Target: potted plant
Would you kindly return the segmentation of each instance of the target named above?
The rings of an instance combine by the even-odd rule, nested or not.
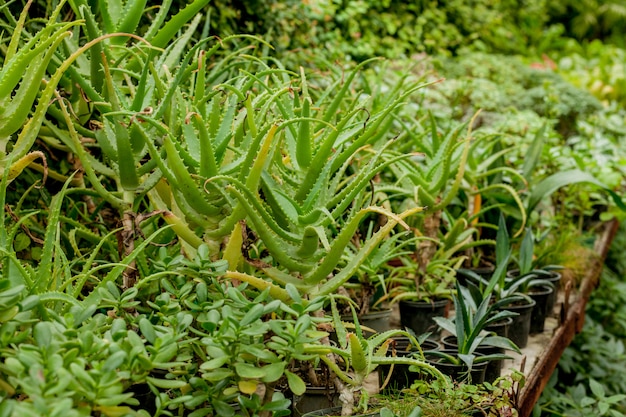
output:
[[[535,252],[534,237],[530,228],[526,228],[520,247],[519,254],[517,261],[518,269],[512,269],[507,272],[508,279],[513,280],[523,280],[524,277],[530,276],[534,278],[527,281],[525,290],[537,303],[533,309],[531,321],[531,333],[538,333],[543,331],[545,319],[553,307],[556,301],[558,286],[561,279],[561,274],[557,271],[564,268],[559,265],[544,265],[540,257],[535,258]]]
[[[378,369],[380,390],[385,394],[397,392],[410,387],[415,380],[420,378],[420,375],[412,371],[410,366],[405,364],[399,364],[397,365],[381,365]],[[411,357],[415,356],[419,358],[428,351],[440,349],[441,347],[440,343],[432,339],[428,339],[429,333],[425,333],[415,338],[420,345],[413,345],[413,338],[404,336],[392,337],[393,341],[390,345],[387,356],[407,357]],[[412,333],[409,328],[408,332]]]
[[[499,220],[495,251],[496,267],[489,281],[471,270],[460,269],[459,273],[471,280],[473,284],[468,283],[468,287],[476,289],[472,292],[477,297],[493,297],[495,302],[501,307],[519,313],[513,319],[509,336],[514,343],[521,348],[527,345],[530,328],[531,313],[536,303],[528,294],[529,289],[536,285],[544,283],[534,275],[530,274],[514,279],[507,279],[506,272],[512,253],[509,237],[504,217],[501,213]]]
[[[361,326],[379,332],[389,330],[389,321],[392,311],[386,300],[386,279],[391,273],[395,272],[397,268],[390,266],[391,262],[412,254],[407,248],[416,241],[415,235],[411,237],[409,231],[402,231],[393,234],[386,239],[365,258],[353,277],[341,286],[339,291],[345,295],[356,304],[359,322]],[[347,264],[356,256],[358,252],[373,235],[375,223],[370,221],[367,225],[368,229],[363,239],[357,235],[345,250],[341,261]],[[350,303],[346,303],[341,312],[343,321],[352,321],[352,315]]]
[[[430,332],[433,338],[439,335],[433,317],[446,315],[448,310],[453,291],[452,287],[455,279],[455,267],[461,263],[463,259],[433,259],[422,271],[410,256],[401,257],[403,263],[402,267],[394,268],[387,279],[388,293],[382,300],[390,299],[390,303],[399,303],[400,317],[402,327],[412,329],[417,335]]]
[[[497,311],[503,301],[492,303],[490,295],[494,285],[488,287],[480,304],[476,305],[468,291],[457,282],[456,286],[457,292],[453,297],[455,309],[454,318],[436,317],[435,320],[439,326],[455,337],[456,350],[445,350],[429,352],[430,356],[438,358],[436,365],[442,368],[452,364],[449,368],[453,375],[457,376],[469,374],[474,378],[483,376],[488,361],[494,360],[509,359],[510,357],[499,352],[478,355],[480,347],[490,347],[514,350],[519,353],[519,348],[508,338],[491,334],[484,329],[488,325],[516,315],[512,312],[504,310]],[[484,364],[481,372],[472,374],[475,367]]]
[[[358,414],[367,412],[370,405],[370,396],[365,387],[365,381],[379,365],[399,365],[403,364],[413,366],[431,375],[442,383],[447,384],[447,380],[437,368],[425,361],[418,341],[408,332],[401,330],[392,330],[365,338],[358,322],[356,311],[353,310],[354,322],[354,332],[348,332],[341,319],[334,301],[331,297],[331,306],[333,318],[333,324],[338,337],[338,346],[314,344],[307,347],[307,353],[317,353],[319,357],[335,374],[335,388],[339,391],[342,404],[340,409],[325,410],[325,414],[309,414],[313,415],[333,415],[327,413],[336,413],[343,416],[364,415],[378,415],[376,414]],[[409,337],[418,350],[420,357],[394,357],[387,354],[393,338],[399,336]]]
[[[402,266],[394,268],[387,279],[387,294],[382,300],[389,299],[391,303],[399,303],[401,323],[403,327],[409,328],[419,335],[428,332],[434,337],[438,336],[438,330],[433,317],[445,315],[452,297],[457,270],[464,261],[464,256],[457,254],[466,247],[475,229],[467,226],[467,222],[462,218],[456,220],[444,236],[439,239],[420,237],[419,242],[426,240],[437,245],[437,250],[426,260],[418,261],[423,257],[417,256],[420,249],[419,245],[415,254],[401,256]]]

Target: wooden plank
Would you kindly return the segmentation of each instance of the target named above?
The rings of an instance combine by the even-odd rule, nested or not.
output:
[[[519,394],[518,405],[519,417],[530,417],[534,407],[556,367],[564,351],[572,341],[576,334],[580,332],[584,324],[585,308],[591,294],[598,285],[603,265],[611,243],[620,225],[616,220],[607,224],[605,230],[597,241],[594,249],[598,255],[589,269],[582,282],[576,299],[572,305],[567,307],[563,314],[564,318],[560,326],[556,329],[550,342],[545,348],[535,364],[526,379],[526,384]],[[568,304],[566,296],[565,307]]]

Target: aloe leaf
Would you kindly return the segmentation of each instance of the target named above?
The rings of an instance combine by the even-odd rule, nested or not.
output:
[[[117,26],[114,32],[127,33],[134,33],[143,15],[147,0],[127,0],[126,4],[123,10],[122,14],[117,22]],[[116,37],[111,40],[111,43],[115,45],[121,45],[126,42],[127,38],[123,37]],[[106,6],[110,7],[112,6],[108,5]]]
[[[124,190],[131,191],[136,190],[139,185],[139,179],[133,151],[130,142],[129,129],[122,126],[121,121],[113,121],[114,125],[117,151],[117,157],[116,161],[118,166],[120,183]]]
[[[547,127],[545,122],[537,132],[533,141],[528,150],[524,158],[524,162],[522,168],[522,174],[525,179],[530,180],[533,171],[537,163],[539,162],[544,144],[544,140]]]
[[[271,209],[273,216],[277,223],[286,229],[291,224],[295,225],[299,224],[299,217],[302,213],[302,209],[298,205],[288,194],[284,189],[284,184],[279,184],[268,172],[263,172],[262,182],[261,186],[265,202]]]
[[[336,302],[334,297],[330,297],[331,307],[331,313],[333,320],[333,326],[335,331],[337,335],[337,339],[341,347],[345,349],[347,346],[348,339],[347,338],[347,332],[345,326],[342,321],[337,307]]]
[[[98,9],[102,15],[102,19],[105,29],[107,33],[114,33],[118,21],[120,17],[120,14],[123,8],[122,0],[98,0]]]
[[[519,259],[519,270],[521,276],[531,271],[532,267],[534,247],[534,238],[532,232],[530,228],[526,228],[522,242],[520,246]]]
[[[181,57],[187,47],[189,42],[195,34],[197,27],[202,19],[202,15],[198,13],[191,21],[182,34],[177,35],[175,39],[168,46],[160,59],[158,67],[174,68],[180,63]],[[186,70],[188,68],[184,67],[182,68]]]
[[[339,158],[334,163],[333,170],[337,170],[339,166],[343,164],[356,150],[367,144],[373,143],[388,131],[390,126],[393,122],[393,118],[389,117],[408,97],[416,91],[430,84],[431,83],[414,85],[406,89],[404,93],[396,98],[392,103],[368,120],[362,134],[342,151]]]
[[[336,91],[336,85],[330,86],[328,90],[334,97],[330,104],[326,109],[322,120],[328,123],[335,117],[340,105],[348,91],[354,79],[362,68],[370,63],[382,59],[380,58],[371,58],[358,64],[348,75],[342,82],[343,84],[339,91]],[[322,128],[322,124],[315,127],[316,131]]]
[[[42,79],[49,63],[63,39],[71,35],[71,32],[65,31],[57,31],[46,43],[50,40],[50,45],[43,56],[29,63],[24,73],[22,68],[23,77],[19,88],[15,93],[9,105],[4,109],[0,109],[0,138],[7,137],[19,130],[23,125],[29,114],[25,109],[30,108],[35,100],[40,89]]]
[[[578,170],[570,170],[556,173],[546,178],[532,188],[528,201],[527,211],[532,212],[543,198],[548,196],[558,189],[568,185],[580,183],[588,183],[596,186],[607,192],[621,211],[626,211],[626,206],[620,196],[592,175],[586,172]]]
[[[188,21],[194,18],[202,9],[205,6],[211,1],[209,0],[194,0],[176,14],[164,25],[163,25],[153,37],[148,37],[147,40],[153,45],[160,48],[165,48]]]
[[[90,51],[90,77],[91,84],[96,91],[101,94],[104,83],[104,76],[103,61],[105,50],[99,42]],[[95,16],[93,15],[89,6],[85,5],[79,7],[79,12],[85,21],[85,28],[88,39],[92,40],[97,38],[102,35],[95,21]]]
[[[213,107],[211,115],[211,122],[209,125],[209,131],[213,130],[215,132],[211,135],[215,148],[215,156],[217,161],[222,161],[224,156],[225,151],[232,135],[234,118],[236,109],[237,98],[233,96],[230,96],[225,104],[225,112],[220,122],[219,113],[220,115],[220,104],[218,99],[214,97]],[[216,130],[214,129],[220,127]]]
[[[45,164],[45,158],[44,154],[40,151],[35,151],[27,154],[22,157],[17,161],[11,164],[7,171],[3,174],[6,175],[9,182],[10,182],[19,176],[23,171],[26,168],[34,161],[39,158],[43,159]]]
[[[310,284],[318,284],[322,282],[337,264],[338,259],[351,238],[355,229],[358,224],[360,219],[368,212],[377,212],[389,217],[386,224],[367,241],[344,268],[336,275],[330,279],[320,287],[318,293],[321,295],[326,295],[334,292],[349,279],[365,260],[369,255],[392,230],[395,226],[406,218],[423,210],[421,207],[410,209],[405,211],[399,215],[395,215],[379,208],[373,207],[362,210],[354,216],[351,220],[342,230],[336,239],[323,263],[312,273],[305,277],[305,283]]]
[[[126,205],[124,201],[111,194],[111,193],[103,187],[91,164],[87,163],[82,165],[85,173],[91,184],[101,197],[111,204],[114,207],[120,211],[122,211]],[[75,152],[81,161],[89,161],[90,159],[84,149],[81,141],[75,129],[65,103],[63,100],[59,100],[59,104],[61,108],[62,114],[67,126],[67,132],[69,139],[73,144],[72,152]]]
[[[304,180],[298,189],[295,197],[296,201],[304,201],[315,187],[316,182],[318,182],[323,171],[331,172],[331,166],[327,166],[329,159],[338,158],[338,154],[333,154],[332,150],[340,133],[345,131],[348,124],[361,110],[357,109],[350,112],[340,120],[336,126],[318,145],[315,149],[313,159],[310,167],[305,174]],[[325,126],[321,123],[319,123],[320,128],[316,128],[316,132]]]
[[[333,211],[333,217],[338,216],[345,211],[347,207],[351,204],[357,195],[374,176],[388,166],[409,156],[407,155],[400,155],[390,158],[379,164],[377,164],[378,159],[383,153],[387,146],[391,146],[392,142],[388,142],[374,157],[349,185],[345,187],[337,193],[335,197],[328,202],[326,208]]]
[[[101,37],[88,42],[69,56],[66,60],[62,62],[50,79],[41,94],[34,112],[30,120],[24,126],[18,137],[11,154],[18,158],[20,158],[27,153],[36,139],[37,135],[42,124],[51,99],[55,92],[58,83],[68,69],[75,61],[80,56],[91,47],[107,38],[116,35],[105,35]]]
[[[11,39],[7,48],[4,54],[4,63],[9,62],[18,51],[19,43],[26,19],[33,0],[28,0],[24,6],[20,15],[14,26],[13,33]]]
[[[186,223],[177,216],[170,212],[165,212],[163,216],[164,220],[171,226],[173,231],[182,239],[196,249],[204,243],[202,239],[197,236],[188,226]]]
[[[167,163],[171,169],[175,177],[175,183],[189,205],[197,211],[206,215],[214,215],[219,213],[219,208],[214,207],[207,201],[202,189],[192,177],[189,171],[189,167],[184,163],[177,150],[170,136],[169,135],[164,138],[163,147],[166,151],[167,159]]]
[[[477,112],[473,117],[469,123],[468,132],[464,142],[462,153],[459,162],[459,168],[455,175],[454,180],[450,188],[440,201],[430,208],[433,211],[439,211],[446,207],[456,196],[463,180],[469,154],[471,137],[472,137],[472,127],[476,117],[478,116],[479,112]]]
[[[60,236],[60,223],[59,218],[62,207],[62,203],[70,183],[68,180],[64,185],[60,192],[53,196],[48,213],[48,224],[46,229],[40,262],[40,265],[44,265],[49,266],[53,264],[55,251],[55,247]],[[49,280],[51,272],[48,267],[41,267],[38,272],[34,280],[31,292],[36,293],[40,293],[47,289],[51,289],[56,290],[56,288],[49,288]]]
[[[293,285],[302,294],[308,293],[311,287],[304,284],[301,279],[287,273],[274,267],[267,267],[262,269],[265,275],[270,278],[276,283],[280,285],[285,287],[289,284]]]
[[[19,53],[10,58],[5,58],[2,69],[0,71],[0,102],[3,110],[5,104],[11,99],[11,95],[14,89],[18,84],[24,75],[24,71],[33,60],[40,57],[44,52],[53,42],[55,38],[51,37],[42,40],[43,32],[39,32],[25,45],[20,48]]]
[[[153,19],[150,26],[144,35],[145,38],[149,40],[153,38],[158,31],[162,26],[166,19],[169,14],[169,11],[174,0],[164,0],[158,8],[158,12]]]
[[[70,306],[82,306],[82,304],[75,298],[67,294],[59,292],[53,291],[47,291],[38,295],[39,300],[43,303],[50,302],[62,302],[67,309]]]
[[[234,271],[227,271],[224,275],[226,278],[238,280],[249,284],[262,291],[269,289],[269,292],[272,298],[280,300],[288,303],[292,300],[289,294],[285,289],[275,285],[271,282],[248,274]]]
[[[442,141],[446,141],[438,149],[431,159],[429,164],[431,167],[429,171],[424,175],[430,184],[429,190],[443,190],[450,177],[449,173],[451,169],[454,152],[458,145],[457,139],[465,125],[460,123],[452,132],[448,133]]]
[[[264,221],[264,216],[261,216],[243,194],[236,191],[231,184],[227,190],[235,193],[239,201],[239,211],[243,212],[253,224],[256,232],[264,243],[270,253],[279,264],[290,270],[305,272],[311,269],[311,265],[296,257],[297,247],[282,238],[272,230]]]
[[[265,208],[252,191],[241,182],[231,177],[222,176],[218,176],[211,179],[211,181],[222,180],[226,180],[230,183],[227,187],[227,191],[234,195],[241,204],[243,204],[246,213],[251,216],[260,216],[259,224],[264,224],[264,228],[268,228],[283,239],[292,242],[300,242],[300,237],[296,234],[289,231],[283,228],[277,223],[275,219]]]
[[[209,178],[218,175],[218,169],[213,145],[207,129],[200,115],[196,113],[191,115],[193,124],[198,132],[198,136],[200,148],[200,177]]]

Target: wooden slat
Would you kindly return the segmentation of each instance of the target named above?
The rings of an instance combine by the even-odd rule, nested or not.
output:
[[[596,243],[595,248],[598,257],[590,267],[580,286],[577,298],[565,313],[565,318],[560,326],[555,332],[550,342],[546,347],[527,377],[525,386],[519,394],[518,409],[520,417],[529,417],[534,407],[557,365],[564,351],[572,341],[576,334],[581,331],[584,323],[586,305],[594,289],[598,286],[603,264],[612,241],[620,225],[616,220],[607,224],[605,230]]]

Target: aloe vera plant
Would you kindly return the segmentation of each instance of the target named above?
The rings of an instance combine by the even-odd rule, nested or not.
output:
[[[369,396],[364,387],[365,379],[380,365],[412,365],[421,371],[432,375],[443,384],[447,386],[449,382],[436,368],[423,360],[423,353],[418,342],[414,336],[403,330],[391,330],[365,338],[358,321],[356,311],[352,309],[355,326],[354,333],[347,332],[341,320],[335,301],[331,297],[331,303],[334,327],[339,343],[338,347],[323,345],[309,345],[307,349],[308,353],[317,353],[319,357],[336,374],[335,387],[341,392],[342,406],[342,415],[352,415],[354,411],[367,411]],[[387,351],[395,336],[404,336],[409,338],[412,345],[417,348],[421,358],[387,356]],[[359,391],[360,395],[357,402],[352,391]],[[337,361],[344,361],[345,368],[338,365]],[[329,354],[334,354],[335,358],[329,357]]]
[[[28,15],[30,1],[20,15],[12,34],[4,59],[0,74],[0,169],[3,177],[13,180],[29,165],[36,159],[45,158],[44,154],[37,151],[29,152],[41,125],[52,94],[63,73],[60,68],[42,87],[41,81],[46,73],[47,67],[63,40],[72,34],[71,28],[79,22],[56,23],[55,20],[61,9],[62,3],[56,8],[51,19],[40,32],[26,40],[22,38],[25,20]],[[18,136],[12,144],[11,137],[19,131]],[[35,105],[35,111],[30,117],[30,110]],[[64,64],[70,63],[71,59]]]

